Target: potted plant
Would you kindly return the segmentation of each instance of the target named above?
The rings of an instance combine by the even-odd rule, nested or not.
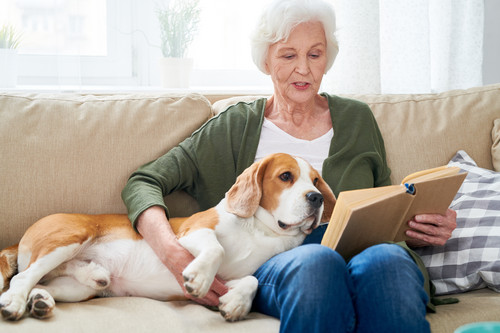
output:
[[[2,25],[0,28],[0,87],[4,88],[15,87],[17,83],[17,49],[20,43],[21,36],[16,31],[12,25]]]
[[[157,15],[160,26],[161,48],[164,58],[161,59],[162,69],[162,78],[163,86],[167,88],[187,88],[189,85],[189,80],[193,65],[193,59],[185,58],[187,49],[193,40],[198,28],[200,11],[198,7],[199,0],[170,0],[167,4],[157,9]]]

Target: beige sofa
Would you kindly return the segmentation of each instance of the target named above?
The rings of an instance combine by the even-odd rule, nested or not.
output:
[[[126,213],[120,194],[129,174],[139,166],[165,152],[196,129],[214,114],[237,100],[254,98],[252,97],[152,94],[81,95],[67,94],[28,94],[0,92],[0,248],[17,243],[25,229],[40,217],[57,212],[106,213]],[[494,119],[500,118],[500,84],[461,91],[453,91],[435,95],[366,95],[352,96],[369,103],[378,121],[386,143],[389,164],[393,171],[393,182],[398,182],[409,172],[445,164],[460,149],[465,150],[482,167],[493,169],[491,133]],[[133,331],[156,332],[278,332],[279,320],[252,312],[249,319],[235,323],[226,323],[218,313],[190,302],[173,302],[167,303],[141,298],[113,298],[108,299],[96,299],[77,304],[58,304],[53,318],[42,321],[26,318],[18,322],[0,321],[0,332],[29,332],[33,331],[62,332],[128,332]],[[450,332],[465,323],[500,319],[500,296],[487,288],[458,295],[461,303],[439,306],[436,314],[428,314],[433,332]],[[190,214],[198,209],[193,200],[182,192],[166,198],[172,213],[178,216]]]

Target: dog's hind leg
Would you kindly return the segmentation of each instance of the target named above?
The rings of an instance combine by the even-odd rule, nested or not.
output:
[[[55,301],[68,302],[75,302],[84,301],[93,298],[98,295],[99,291],[94,288],[83,284],[69,276],[61,276],[53,279],[42,285],[38,285],[33,288],[28,297],[27,310],[31,316],[40,319],[44,319],[50,317],[55,306]]]
[[[102,266],[92,261],[87,261],[74,259],[64,263],[48,274],[41,280],[44,285],[44,281],[51,280],[57,277],[64,276],[68,276],[72,277],[83,285],[90,287],[97,290],[101,290],[107,288],[111,281],[110,272]]]
[[[45,290],[37,288],[33,288],[30,293],[28,298],[27,309],[28,313],[34,318],[43,319],[50,317],[55,306],[55,301],[51,294]]]
[[[74,256],[82,244],[77,243],[58,248],[47,254],[38,258],[25,269],[21,271],[11,279],[9,289],[0,296],[0,311],[3,318],[10,320],[17,320],[22,317],[26,310],[27,300],[28,296],[33,288],[44,276],[57,267]],[[18,262],[27,259],[21,257],[30,256],[20,251]]]
[[[104,292],[101,291],[83,284],[82,284],[73,278],[68,276],[62,276],[54,279],[43,285],[38,285],[32,290],[43,290],[49,293],[53,298],[55,300],[59,302],[76,302],[85,301],[93,298],[99,295],[104,295]]]

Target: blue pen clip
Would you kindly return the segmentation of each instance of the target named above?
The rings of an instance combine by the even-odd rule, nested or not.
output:
[[[406,183],[404,184],[406,188],[406,193],[408,193],[414,195],[416,191],[415,187],[413,183]]]

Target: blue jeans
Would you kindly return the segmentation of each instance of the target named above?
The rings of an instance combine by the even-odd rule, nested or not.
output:
[[[423,287],[423,276],[414,261],[404,249],[395,244],[383,244],[370,247],[350,260],[347,264],[337,252],[318,244],[310,244],[321,239],[324,227],[315,230],[303,245],[275,256],[260,267],[254,275],[259,281],[259,287],[253,305],[254,310],[280,319],[280,332],[430,332],[430,327],[425,317],[428,297]]]

